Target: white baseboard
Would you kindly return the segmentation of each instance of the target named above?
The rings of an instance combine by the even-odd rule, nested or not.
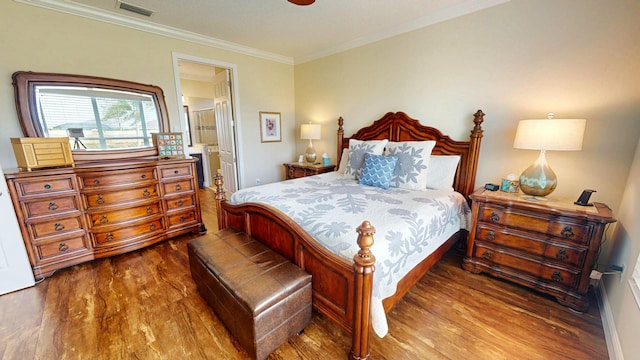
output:
[[[624,360],[623,353],[620,344],[613,317],[604,286],[602,281],[598,281],[595,290],[602,321],[605,338],[610,360]]]

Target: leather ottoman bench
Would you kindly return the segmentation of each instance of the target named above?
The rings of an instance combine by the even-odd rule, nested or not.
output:
[[[210,233],[190,241],[187,244],[191,275],[200,293],[235,338],[253,359],[265,359],[292,336],[299,333],[310,323],[312,311],[312,298],[311,275],[261,243],[245,234],[231,229],[226,229],[216,234]]]

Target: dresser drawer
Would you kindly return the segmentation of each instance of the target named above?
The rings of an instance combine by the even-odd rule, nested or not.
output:
[[[170,229],[175,227],[179,227],[192,224],[197,221],[195,210],[191,210],[191,211],[173,214],[168,217],[169,227]]]
[[[477,243],[473,256],[495,265],[504,266],[514,269],[548,283],[562,286],[571,289],[576,288],[581,274],[581,270],[557,266],[539,261],[519,253],[511,252],[504,248],[486,246],[481,243]]]
[[[514,230],[490,226],[480,223],[477,228],[476,233],[476,241],[482,241],[524,251],[551,259],[558,262],[582,268],[588,249],[574,245],[573,246],[557,242],[552,242],[545,238],[540,238],[539,234],[531,234]]]
[[[36,181],[22,180],[15,180],[15,187],[20,197],[35,195],[51,194],[64,191],[71,191],[75,189],[73,176],[66,176],[62,177],[51,177],[44,179],[41,178]]]
[[[194,191],[193,180],[191,179],[186,179],[186,180],[164,183],[162,184],[165,195],[168,195],[188,191]]]
[[[109,246],[115,244],[132,241],[140,237],[156,232],[161,232],[165,230],[163,221],[160,217],[160,219],[153,220],[139,224],[120,228],[102,232],[96,232],[92,233],[93,239],[93,244],[95,247],[104,246]]]
[[[501,207],[485,206],[481,206],[478,221],[520,229],[533,231],[561,238],[568,241],[583,244],[588,244],[590,236],[590,227],[550,216],[548,217],[539,217],[525,213],[520,213],[512,209],[508,210]]]
[[[111,190],[102,193],[90,194],[91,195],[84,194],[86,201],[88,207],[95,207],[119,204],[144,199],[150,199],[158,197],[157,187],[155,186],[149,186],[131,189],[115,191]]]
[[[78,216],[63,218],[50,221],[30,223],[29,226],[34,241],[37,241],[42,238],[47,236],[64,234],[82,229],[82,222],[81,217],[79,214]]]
[[[72,253],[85,250],[90,251],[86,245],[84,233],[83,235],[53,242],[37,245],[36,248],[37,253],[40,260],[46,260],[59,257],[66,257]]]
[[[183,166],[169,167],[160,167],[160,175],[161,179],[165,179],[175,177],[192,176],[192,170],[191,172],[192,167],[189,165],[181,165]]]
[[[156,173],[155,168],[150,168],[146,169],[137,169],[133,172],[115,173],[103,172],[105,173],[87,174],[79,175],[80,184],[81,188],[92,188],[106,186],[112,186],[121,185],[125,186],[129,184],[134,187],[136,183],[144,181],[156,180]]]
[[[75,195],[70,195],[61,197],[51,198],[40,200],[26,200],[22,202],[23,212],[28,218],[43,216],[48,216],[56,214],[61,214],[65,212],[79,210],[78,200]]]
[[[124,221],[133,220],[147,216],[161,213],[162,210],[159,202],[124,209],[93,213],[89,215],[89,227],[97,227],[116,224]]]
[[[172,198],[166,200],[167,208],[168,210],[172,210],[182,208],[190,207],[195,205],[195,201],[194,197],[195,195],[191,194],[193,195]]]

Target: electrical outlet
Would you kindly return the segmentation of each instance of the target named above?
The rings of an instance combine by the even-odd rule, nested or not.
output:
[[[255,185],[260,185],[261,183],[261,179],[260,178],[256,178],[255,182],[257,184]]]
[[[594,280],[600,280],[602,276],[602,273],[596,270],[592,270],[590,274],[590,278]]]

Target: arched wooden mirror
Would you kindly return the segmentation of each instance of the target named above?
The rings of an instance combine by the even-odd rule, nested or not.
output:
[[[13,83],[15,92],[17,112],[25,137],[70,137],[74,160],[79,161],[89,161],[154,156],[159,153],[152,143],[152,133],[169,131],[169,121],[163,92],[160,87],[121,80],[89,76],[47,73],[25,72],[13,73]]]

